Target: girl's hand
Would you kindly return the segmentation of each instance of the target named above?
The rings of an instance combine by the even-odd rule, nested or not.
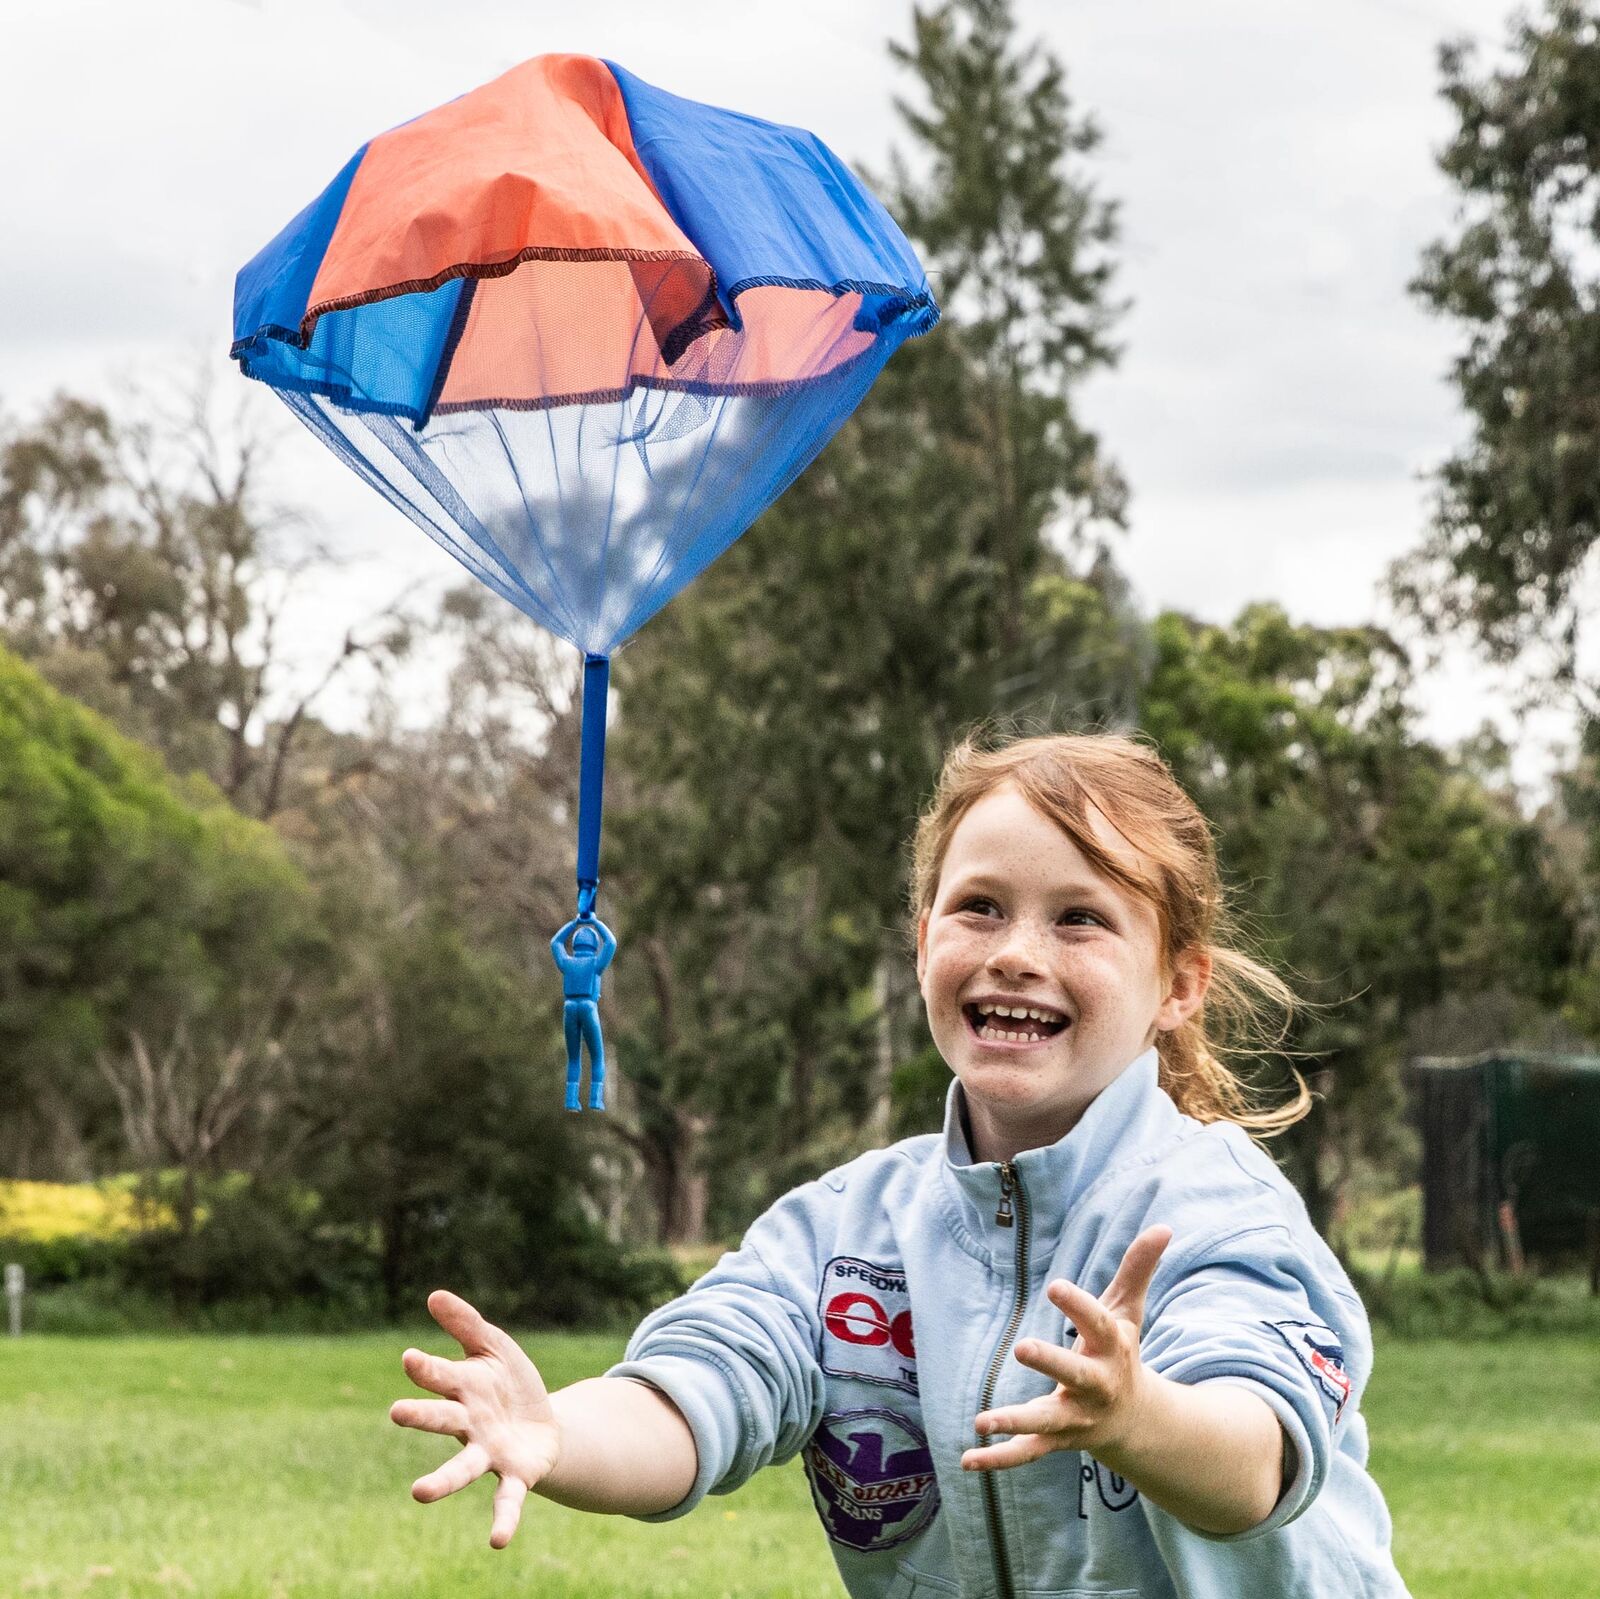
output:
[[[1005,1468],[1027,1463],[1056,1450],[1094,1451],[1114,1446],[1129,1429],[1150,1378],[1139,1356],[1145,1297],[1162,1254],[1173,1236],[1171,1228],[1161,1224],[1147,1229],[1131,1243],[1112,1282],[1098,1300],[1078,1286],[1059,1279],[1048,1284],[1046,1294],[1079,1331],[1071,1351],[1033,1338],[1020,1341],[1013,1352],[1020,1362],[1056,1380],[1055,1393],[1027,1402],[982,1413],[974,1419],[978,1435],[1011,1434],[1009,1441],[964,1451],[961,1464],[967,1469]]]
[[[409,1347],[402,1356],[403,1369],[415,1384],[447,1397],[440,1400],[401,1399],[392,1404],[389,1417],[400,1425],[455,1437],[464,1447],[440,1468],[414,1481],[411,1492],[417,1501],[432,1502],[464,1488],[491,1470],[500,1478],[493,1500],[491,1547],[503,1549],[516,1531],[524,1498],[554,1467],[560,1454],[561,1434],[543,1381],[535,1366],[511,1336],[487,1321],[472,1305],[452,1293],[437,1289],[426,1302],[436,1321],[460,1343],[468,1358],[456,1362]]]

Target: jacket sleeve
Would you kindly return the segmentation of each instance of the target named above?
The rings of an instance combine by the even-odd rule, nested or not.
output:
[[[1144,1363],[1171,1380],[1192,1384],[1220,1380],[1241,1385],[1265,1401],[1277,1416],[1296,1454],[1295,1473],[1267,1519],[1239,1533],[1219,1534],[1188,1526],[1193,1535],[1223,1543],[1259,1538],[1294,1520],[1309,1508],[1326,1481],[1340,1432],[1356,1406],[1371,1365],[1370,1337],[1360,1303],[1326,1288],[1285,1225],[1273,1223],[1211,1236],[1159,1269],[1154,1281],[1140,1353]]]
[[[823,1411],[825,1382],[817,1357],[819,1342],[816,1212],[830,1195],[814,1182],[788,1194],[752,1225],[738,1250],[728,1253],[684,1294],[650,1314],[636,1329],[621,1361],[604,1375],[643,1380],[663,1392],[682,1412],[694,1437],[698,1460],[695,1480],[687,1496],[673,1508],[635,1519],[664,1522],[690,1512],[707,1493],[730,1493],[762,1467],[791,1459],[815,1431]]]

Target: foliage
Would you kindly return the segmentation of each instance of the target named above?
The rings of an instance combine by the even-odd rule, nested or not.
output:
[[[1414,1339],[1446,1337],[1462,1341],[1494,1342],[1511,1336],[1584,1336],[1591,1340],[1600,1333],[1600,1301],[1575,1274],[1515,1276],[1495,1270],[1476,1274],[1462,1265],[1436,1274],[1411,1270],[1366,1269],[1357,1265],[1349,1272],[1373,1323],[1397,1337]]]
[[[1156,621],[1157,654],[1140,721],[1217,831],[1220,857],[1237,908],[1268,963],[1298,979],[1312,1004],[1295,1023],[1287,1044],[1311,1058],[1322,1103],[1284,1137],[1287,1162],[1319,1228],[1326,1230],[1341,1187],[1359,1156],[1402,1170],[1415,1153],[1404,1119],[1400,1059],[1427,1043],[1426,1017],[1452,993],[1502,992],[1518,998],[1524,1023],[1563,1000],[1575,933],[1543,841],[1504,788],[1497,789],[1472,763],[1431,746],[1415,734],[1408,658],[1373,626],[1326,629],[1294,623],[1276,606],[1256,604],[1225,628],[1167,613]]]
[[[83,1079],[97,1060],[113,1058],[136,1037],[162,1041],[182,1027],[210,1037],[253,1007],[268,1010],[281,1028],[287,1001],[280,984],[310,950],[309,889],[271,832],[241,816],[203,779],[175,780],[154,755],[115,733],[102,719],[51,689],[18,659],[0,650],[0,1092],[17,1110],[52,1094],[89,1106],[104,1140],[110,1107]]]
[[[294,515],[270,502],[264,490],[275,439],[259,413],[260,397],[241,393],[228,416],[202,376],[185,391],[126,394],[116,410],[61,393],[25,424],[0,427],[0,640],[35,664],[52,683],[107,714],[121,730],[155,747],[178,773],[203,772],[241,809],[268,818],[296,795],[305,776],[300,757],[313,738],[312,707],[327,685],[359,659],[386,660],[405,648],[405,621],[393,605],[347,634],[307,693],[285,695],[285,618],[299,578],[329,563]]]
[[[138,1175],[129,1173],[81,1184],[0,1180],[0,1231],[10,1238],[44,1243],[64,1238],[119,1239],[150,1224],[150,1207],[140,1201]],[[171,1211],[161,1206],[153,1218],[159,1223],[171,1221]]]
[[[430,1289],[447,1284],[491,1314],[546,1322],[601,1316],[647,1300],[662,1280],[652,1267],[630,1268],[584,1208],[591,1181],[588,1144],[561,1108],[550,1025],[542,1026],[528,986],[490,953],[470,946],[439,907],[429,907],[410,923],[368,933],[373,967],[342,1041],[344,1059],[330,1087],[341,1101],[341,1138],[323,1152],[318,1179],[329,1221],[374,1237],[385,1308],[394,1317],[421,1303]],[[530,1061],[549,1061],[544,1072],[530,1071]]]
[[[925,1039],[903,932],[903,846],[947,744],[972,721],[998,712],[1069,726],[1129,717],[1144,639],[1102,540],[1121,515],[1120,482],[1069,403],[1076,382],[1112,357],[1103,340],[1112,220],[1067,159],[1093,146],[1093,133],[1071,116],[1058,63],[1016,43],[1008,7],[985,0],[915,13],[913,45],[895,48],[922,100],[902,107],[920,171],[901,161],[886,196],[920,250],[947,311],[937,330],[901,349],[827,450],[755,527],[619,655],[606,874],[627,905],[629,962],[618,962],[619,1053],[636,1109],[628,1139],[664,1200],[663,1237],[692,1237],[697,1213],[685,1185],[694,1171],[713,1174],[712,1226],[749,1213],[779,1188],[891,1132],[892,1068]],[[1022,130],[1035,142],[1025,162],[1014,148]]]
[[[605,985],[613,1112],[575,1119],[560,1113],[559,995],[543,946],[570,909],[579,719],[571,654],[479,589],[451,594],[434,631],[449,664],[446,706],[425,724],[380,673],[359,732],[334,732],[313,714],[322,686],[359,661],[393,662],[408,640],[392,608],[348,636],[303,696],[287,694],[282,620],[295,580],[322,558],[264,492],[268,440],[251,419],[223,424],[203,391],[174,413],[138,398],[114,410],[64,396],[0,433],[0,636],[0,665],[0,1170],[79,1178],[137,1163],[172,1219],[137,1242],[29,1241],[31,1269],[71,1282],[61,1315],[110,1326],[117,1311],[87,1274],[115,1267],[129,1307],[175,1297],[197,1326],[245,1317],[409,1315],[444,1281],[501,1314],[555,1322],[611,1315],[665,1293],[683,1275],[624,1244],[731,1235],[778,1190],[869,1145],[936,1125],[950,1078],[926,1033],[905,936],[905,844],[947,746],[977,722],[1021,732],[1142,725],[1210,816],[1249,942],[1316,999],[1286,1042],[1316,1069],[1317,1108],[1278,1148],[1325,1229],[1365,1171],[1403,1185],[1416,1154],[1398,1083],[1402,1056],[1600,1029],[1600,895],[1595,894],[1600,728],[1537,825],[1520,815],[1493,738],[1442,751],[1418,735],[1408,656],[1376,627],[1309,628],[1264,605],[1223,626],[1139,614],[1112,553],[1128,488],[1077,410],[1080,383],[1114,362],[1116,209],[1092,183],[1098,130],[1073,104],[1061,63],[1020,37],[1008,0],[917,4],[895,60],[906,141],[877,185],[914,240],[946,313],[938,329],[901,350],[829,448],[756,526],[617,657],[604,876],[624,954]],[[1584,385],[1597,337],[1589,258],[1596,30],[1574,4],[1518,28],[1512,65],[1478,80],[1461,45],[1443,57],[1462,131],[1444,157],[1475,215],[1429,257],[1417,290],[1473,333],[1456,375],[1479,432],[1442,475],[1434,535],[1398,582],[1435,625],[1470,624],[1501,656],[1540,635],[1574,674],[1600,444]],[[103,709],[144,751],[39,679]]]
[[[1592,712],[1596,702],[1578,672],[1583,623],[1593,601],[1593,548],[1600,529],[1600,419],[1593,402],[1593,374],[1600,356],[1600,279],[1595,248],[1600,211],[1600,23],[1585,0],[1547,0],[1540,15],[1519,15],[1511,27],[1505,63],[1480,71],[1471,41],[1453,41],[1439,51],[1444,94],[1458,123],[1439,160],[1463,201],[1457,231],[1429,247],[1412,287],[1429,307],[1459,324],[1467,341],[1451,372],[1473,434],[1440,470],[1432,528],[1425,546],[1396,574],[1399,596],[1434,629],[1464,628],[1501,663],[1531,666],[1523,652],[1541,645],[1550,679],[1534,684],[1576,690]]]
[[[215,1184],[205,1191],[203,1219],[191,1228],[152,1226],[130,1241],[122,1266],[122,1278],[129,1287],[160,1295],[190,1311],[220,1303],[257,1300],[272,1304],[295,1299],[314,1306],[338,1306],[372,1315],[379,1297],[376,1254],[357,1229],[327,1225],[315,1197],[283,1184],[245,1181]]]
[[[1122,308],[1109,301],[1117,207],[1100,199],[1075,159],[1094,152],[1102,136],[1090,117],[1074,118],[1062,65],[1039,44],[1019,44],[1010,0],[947,0],[912,10],[912,41],[889,45],[892,58],[915,77],[916,98],[897,98],[896,107],[915,142],[913,156],[895,152],[890,203],[920,251],[951,321],[944,338],[965,351],[961,382],[993,492],[976,511],[989,522],[983,538],[999,587],[999,623],[1012,647],[1022,633],[1016,608],[1036,552],[1036,530],[1070,509],[1074,531],[1122,517],[1127,487],[1074,414],[1069,395],[1084,377],[1116,360],[1107,334]]]
[[[94,1280],[109,1282],[116,1280],[127,1258],[129,1243],[128,1235],[101,1236],[65,1234],[43,1237],[0,1232],[0,1262],[18,1264],[23,1267],[26,1285],[31,1289]]]

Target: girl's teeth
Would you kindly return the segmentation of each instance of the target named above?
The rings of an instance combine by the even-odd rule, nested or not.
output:
[[[1032,1042],[1040,1041],[1038,1036],[1019,1032],[1003,1031],[986,1025],[979,1030],[979,1036],[989,1041]]]

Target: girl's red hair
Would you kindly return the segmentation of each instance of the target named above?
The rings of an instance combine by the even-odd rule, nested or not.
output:
[[[1263,1138],[1282,1132],[1309,1112],[1313,1097],[1297,1070],[1298,1096],[1288,1104],[1261,1109],[1224,1060],[1230,1054],[1266,1054],[1282,1043],[1301,1001],[1278,975],[1240,950],[1226,906],[1210,826],[1155,749],[1121,734],[1078,734],[1021,738],[989,749],[971,735],[947,755],[933,798],[918,823],[913,843],[911,895],[914,928],[931,909],[948,844],[961,818],[980,798],[1005,784],[1013,785],[1036,810],[1059,826],[1098,870],[1150,903],[1157,913],[1163,973],[1168,975],[1179,952],[1201,949],[1212,957],[1212,980],[1203,1004],[1185,1023],[1157,1035],[1161,1085],[1182,1112],[1202,1122],[1228,1120]],[[1135,860],[1109,854],[1095,836],[1090,811],[1098,811],[1134,849]],[[1270,1036],[1264,1019],[1275,1011],[1282,1020]]]

